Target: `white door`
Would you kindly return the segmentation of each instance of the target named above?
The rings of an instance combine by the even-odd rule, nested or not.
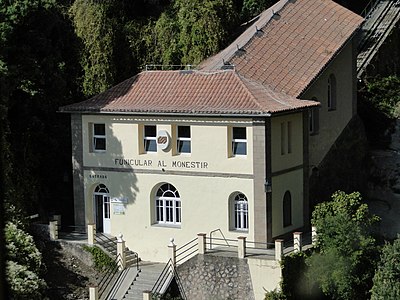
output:
[[[99,232],[107,233],[111,233],[110,210],[110,198],[108,194],[100,193],[95,193],[94,195],[95,215],[96,227]]]
[[[103,195],[103,232],[106,233],[111,233],[111,229],[110,214],[110,197],[107,195]]]

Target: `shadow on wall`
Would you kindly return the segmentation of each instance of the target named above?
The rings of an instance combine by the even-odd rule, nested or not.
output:
[[[109,231],[110,219],[111,215],[124,215],[128,206],[136,202],[138,190],[137,183],[137,177],[132,167],[128,166],[115,168],[112,163],[115,157],[122,157],[126,151],[124,144],[115,133],[112,125],[112,121],[106,120],[102,120],[102,115],[95,119],[97,124],[105,124],[105,133],[101,131],[100,135],[96,137],[96,141],[100,140],[99,145],[104,145],[103,136],[105,134],[105,151],[101,152],[90,153],[90,159],[86,162],[85,169],[87,172],[86,178],[81,178],[82,189],[86,186],[84,190],[84,202],[86,207],[81,210],[75,211],[75,217],[79,220],[85,220],[90,223],[95,222],[101,232],[104,230]],[[82,143],[89,143],[89,146],[94,145],[95,138],[90,133],[88,139]],[[86,123],[82,125],[92,127],[92,125]],[[103,214],[109,213],[108,218]]]
[[[335,142],[321,163],[318,167],[311,167],[310,186],[310,201],[311,211],[313,211],[314,206],[320,202],[329,201],[333,193],[339,189],[347,193],[358,191],[362,194],[366,194],[367,185],[369,160],[368,155],[368,143],[363,123],[358,115],[355,115]]]

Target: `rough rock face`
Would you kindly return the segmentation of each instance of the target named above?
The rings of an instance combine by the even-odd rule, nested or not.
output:
[[[370,170],[370,179],[368,183],[368,204],[372,213],[376,214],[382,218],[382,220],[379,226],[379,231],[383,236],[385,238],[389,239],[396,238],[398,233],[400,233],[400,152],[400,120],[396,120],[395,128],[391,136],[391,142],[388,148],[383,150],[377,150],[371,151],[371,156],[372,166]]]

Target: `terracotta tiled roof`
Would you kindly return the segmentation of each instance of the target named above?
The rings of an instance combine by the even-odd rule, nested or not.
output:
[[[256,22],[251,26],[235,41],[221,52],[205,61],[200,65],[199,69],[212,70],[220,69],[225,63],[234,65],[238,73],[245,77],[263,84],[267,84],[274,90],[296,97],[301,96],[302,92],[307,88],[358,29],[363,21],[361,17],[330,0],[283,0],[261,14]]]
[[[267,115],[278,112],[301,109],[318,105],[318,102],[297,99],[272,90],[268,86],[262,85],[239,75],[233,70],[211,72],[191,71],[151,71],[143,72],[86,101],[62,107],[59,111],[68,112],[114,112],[125,113],[204,114],[211,115],[215,114],[250,115]]]

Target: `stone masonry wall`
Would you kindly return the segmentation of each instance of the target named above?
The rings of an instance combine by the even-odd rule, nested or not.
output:
[[[235,257],[221,257],[208,254],[203,256],[199,254],[178,267],[178,273],[184,289],[187,298],[193,300],[206,300],[211,299],[215,300],[230,299],[243,299],[254,300],[254,295],[249,268],[246,259],[239,259]]]

